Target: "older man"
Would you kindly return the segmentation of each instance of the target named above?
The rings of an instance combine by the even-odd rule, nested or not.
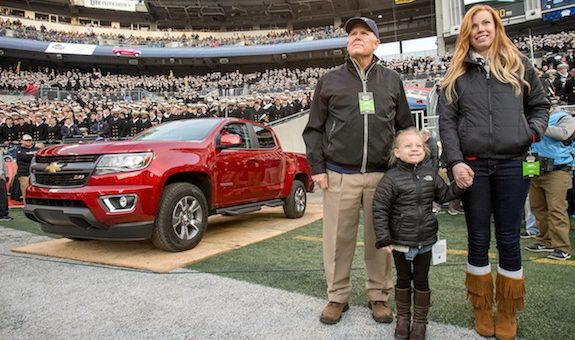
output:
[[[406,99],[402,83],[397,73],[382,66],[374,53],[379,44],[379,32],[375,21],[364,17],[353,17],[346,22],[345,29],[348,34],[347,49],[349,56],[344,64],[323,75],[316,86],[308,123],[303,133],[308,158],[316,185],[323,190],[324,217],[323,222],[323,257],[329,302],[321,313],[320,322],[328,324],[336,324],[348,307],[348,300],[352,290],[350,279],[350,274],[355,248],[361,208],[363,208],[365,249],[365,261],[367,272],[366,289],[374,321],[388,323],[392,321],[392,313],[387,304],[389,294],[393,286],[391,275],[391,256],[382,251],[376,250],[372,216],[372,202],[375,189],[387,168],[395,131],[412,126],[413,122]]]

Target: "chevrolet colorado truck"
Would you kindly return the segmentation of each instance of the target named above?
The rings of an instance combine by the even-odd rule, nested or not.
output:
[[[73,239],[134,240],[150,239],[156,247],[168,251],[181,251],[193,248],[200,242],[207,228],[208,216],[216,214],[233,215],[256,211],[265,206],[282,206],[287,218],[299,218],[305,213],[307,200],[306,192],[313,191],[310,168],[304,155],[282,151],[279,141],[271,128],[251,121],[232,118],[208,118],[184,120],[166,123],[149,129],[130,140],[125,141],[49,146],[38,151],[31,165],[31,184],[26,192],[24,212],[27,217],[39,223],[43,231]]]

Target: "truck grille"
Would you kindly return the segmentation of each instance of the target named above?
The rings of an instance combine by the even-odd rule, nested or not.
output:
[[[36,163],[50,163],[54,162],[65,163],[96,162],[101,155],[71,155],[67,156],[50,156],[48,157],[44,156],[40,156],[36,157]]]
[[[73,200],[48,199],[26,198],[26,204],[35,205],[49,206],[56,207],[68,207],[85,208],[86,206],[83,201]]]
[[[58,174],[42,173],[35,173],[35,184],[46,186],[64,187],[75,186],[83,186],[87,181],[89,177],[89,173],[62,173]]]
[[[96,165],[97,162],[101,155],[59,155],[55,156],[36,156],[31,165],[31,180],[34,185],[46,187],[77,187],[84,186],[87,182]]]

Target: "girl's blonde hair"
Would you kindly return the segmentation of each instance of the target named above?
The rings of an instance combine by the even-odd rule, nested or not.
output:
[[[522,62],[520,52],[506,34],[503,24],[497,12],[491,7],[487,5],[476,5],[466,12],[460,27],[460,31],[456,43],[456,49],[449,68],[445,77],[441,84],[441,88],[445,94],[448,103],[451,103],[458,98],[455,87],[456,80],[466,72],[465,59],[471,49],[470,38],[472,30],[472,20],[474,15],[481,11],[486,11],[490,13],[495,25],[495,37],[487,53],[487,57],[491,72],[498,81],[512,85],[517,96],[521,95],[523,85],[530,87],[528,82],[524,80],[525,67]]]
[[[410,127],[403,130],[397,131],[392,147],[389,164],[391,166],[397,162],[397,158],[395,157],[394,150],[399,148],[399,144],[402,137],[408,135],[415,135],[421,138],[421,139],[426,157],[430,155],[430,150],[428,146],[425,141],[425,139],[421,132],[414,127]]]

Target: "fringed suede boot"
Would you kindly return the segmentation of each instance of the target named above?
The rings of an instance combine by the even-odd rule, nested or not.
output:
[[[489,273],[482,275],[474,275],[467,272],[465,283],[467,290],[467,297],[474,309],[474,319],[475,317],[474,328],[479,335],[486,337],[491,337],[495,335],[495,329],[493,315],[493,292],[494,288],[492,275]]]
[[[497,319],[495,329],[495,337],[499,340],[512,340],[516,338],[517,332],[517,328],[516,311],[524,309],[525,286],[525,282],[524,278],[519,279],[509,278],[497,272],[496,284]]]

